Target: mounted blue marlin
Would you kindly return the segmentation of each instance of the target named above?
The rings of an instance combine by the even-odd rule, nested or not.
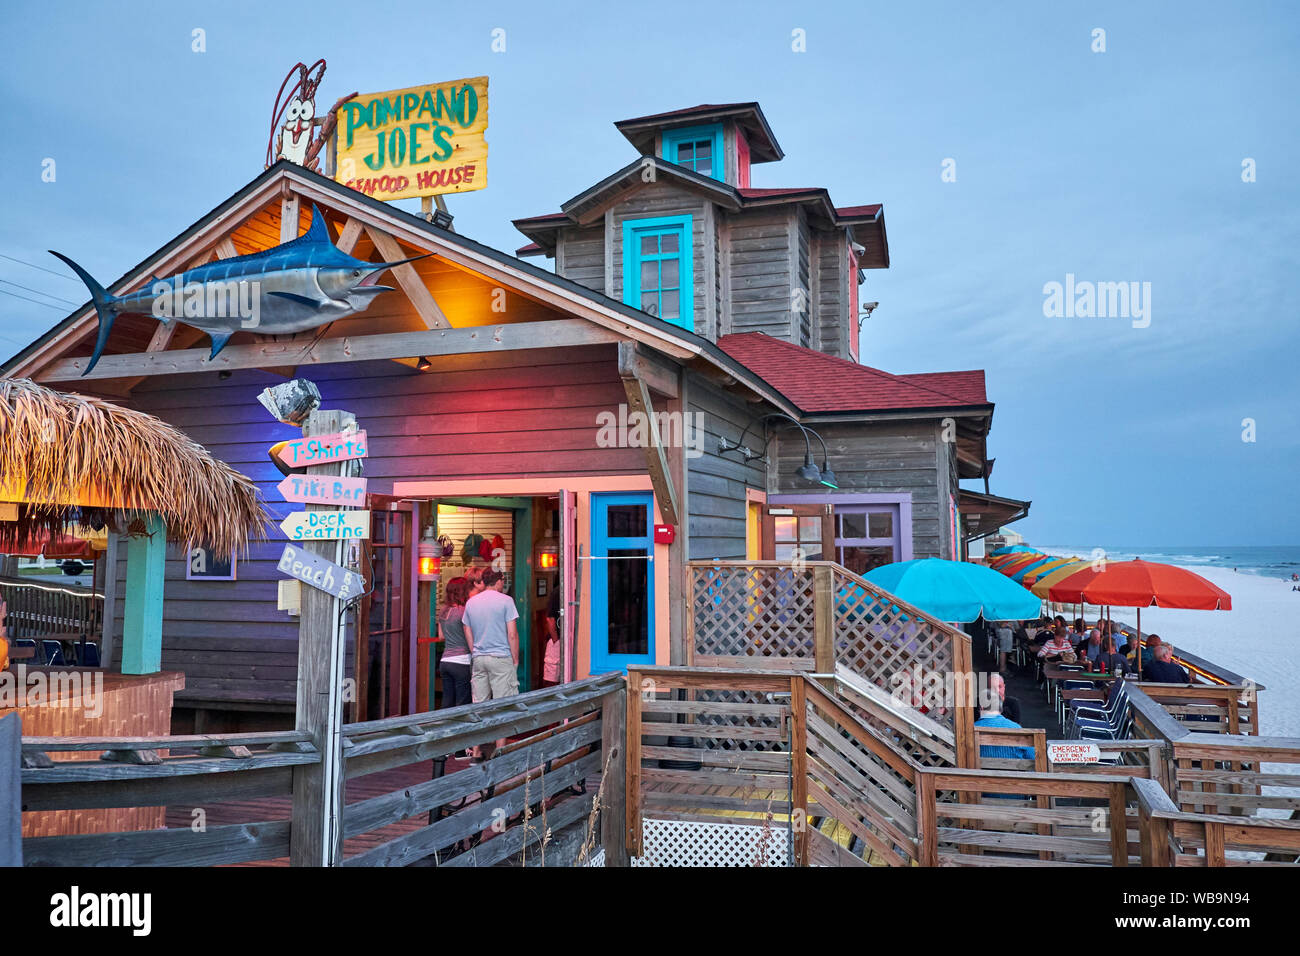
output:
[[[303,236],[258,253],[215,261],[164,279],[153,278],[140,291],[114,297],[74,261],[50,249],[51,253],[71,267],[89,289],[99,320],[98,334],[91,360],[82,375],[92,371],[103,352],[116,317],[123,314],[149,315],[163,322],[178,320],[208,333],[211,339],[211,359],[216,357],[236,331],[254,329],[263,334],[291,334],[318,327],[369,307],[376,295],[394,289],[374,284],[384,271],[424,257],[428,254],[378,264],[354,258],[338,249],[332,242],[321,210],[314,206],[311,226]]]

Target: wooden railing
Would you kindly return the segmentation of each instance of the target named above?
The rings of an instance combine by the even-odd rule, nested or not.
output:
[[[1151,781],[1134,781],[1138,788],[1138,807],[1143,866],[1188,866],[1215,867],[1257,865],[1300,865],[1300,821],[1180,812],[1166,792]]]
[[[498,750],[485,762],[344,806],[343,838],[370,835],[372,846],[343,860],[345,866],[400,866],[415,863],[444,866],[488,866],[529,849],[544,863],[549,834],[581,821],[593,820],[598,798],[604,811],[600,830],[593,830],[590,842],[557,856],[559,865],[589,862],[592,850],[604,846],[606,865],[624,865],[622,797],[625,684],[617,672],[483,704],[344,726],[344,767],[347,780],[409,765],[443,761],[457,751],[508,737],[521,737]],[[408,821],[426,814],[429,822],[412,830]]]
[[[544,858],[551,835],[586,820],[589,838],[551,851],[553,863],[585,862],[593,849],[604,849],[606,865],[624,865],[624,681],[621,674],[609,674],[478,705],[344,726],[342,764],[348,781],[418,763],[434,769],[427,779],[344,805],[341,824],[346,865],[488,865],[528,850]],[[124,738],[27,738],[23,740],[22,798],[24,811],[109,808],[201,808],[206,815],[221,804],[254,802],[254,813],[278,798],[281,808],[295,793],[295,772],[322,761],[307,732]],[[293,817],[228,824],[28,838],[22,844],[27,865],[214,865],[287,859],[294,823]],[[484,762],[438,776],[450,754],[502,738],[516,738]],[[55,752],[83,753],[90,759],[50,760]]]
[[[158,808],[159,827],[163,808],[174,806],[204,809],[225,802],[290,796],[294,767],[320,763],[306,733],[291,732],[130,738],[30,737],[23,738],[22,800],[24,811],[77,810],[112,808]],[[217,865],[278,858],[289,854],[289,820],[259,820],[241,824],[34,837],[22,841],[25,866],[118,866]],[[50,760],[54,753],[86,754],[87,759]]]
[[[954,731],[954,758],[960,766],[973,766],[973,699],[969,699],[974,675],[968,635],[906,603],[834,562],[697,561],[687,564],[687,666],[735,668],[742,667],[831,674],[841,668],[890,694],[904,688],[906,699],[919,706],[928,680],[938,680],[951,700],[930,710],[930,718]]]
[[[100,634],[103,596],[71,585],[58,585],[37,581],[30,578],[2,576],[0,580],[0,596],[7,606],[7,614],[3,623],[7,625],[10,638],[38,638],[46,636],[75,634],[96,637]]]

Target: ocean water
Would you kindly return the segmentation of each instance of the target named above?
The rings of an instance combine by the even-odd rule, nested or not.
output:
[[[1300,546],[1224,546],[1216,547],[1170,546],[1146,547],[1122,546],[1111,547],[1102,545],[1108,560],[1130,560],[1134,558],[1190,567],[1207,566],[1231,569],[1268,578],[1290,580],[1293,574],[1300,574]],[[1091,559],[1099,546],[1031,545],[1046,552],[1074,554]]]

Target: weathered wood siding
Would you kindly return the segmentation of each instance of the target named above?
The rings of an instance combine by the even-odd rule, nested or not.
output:
[[[686,383],[686,402],[693,421],[702,428],[704,439],[700,454],[691,453],[687,459],[688,559],[743,559],[746,555],[746,488],[763,489],[765,480],[764,466],[760,462],[742,463],[739,453],[719,454],[719,442],[722,436],[735,443],[755,414],[755,407],[733,397],[701,375],[689,373]],[[751,429],[744,443],[757,450],[762,445],[762,434]]]
[[[612,297],[621,300],[623,296],[623,227],[627,220],[686,215],[691,215],[692,231],[692,261],[694,332],[705,337],[716,337],[716,322],[711,323],[708,311],[710,270],[706,268],[706,256],[712,243],[706,241],[705,201],[699,196],[681,188],[662,182],[655,182],[638,191],[627,201],[616,206],[607,221],[611,230],[606,242],[613,269]]]
[[[913,557],[941,556],[942,543],[947,540],[948,507],[946,494],[940,499],[940,488],[947,480],[939,468],[938,432],[934,422],[858,423],[847,425],[819,423],[814,426],[826,442],[829,462],[837,477],[839,488],[833,494],[872,493],[911,493],[912,499]],[[812,488],[795,478],[795,470],[803,464],[805,449],[803,438],[793,429],[780,431],[774,444],[774,492],[786,494],[817,494],[821,489]],[[820,464],[820,447],[814,439],[814,458]]]
[[[950,498],[954,499],[958,497],[959,483],[956,441],[944,441],[944,420],[940,419],[935,424],[937,463],[937,471],[939,479],[940,525],[940,557],[953,558],[953,522],[950,516],[951,503]],[[955,437],[955,425],[952,432]]]
[[[604,229],[603,224],[585,228],[573,227],[562,231],[558,242],[555,267],[556,273],[599,292],[605,292],[605,254]]]
[[[627,398],[617,373],[615,347],[607,346],[455,357],[426,374],[392,362],[329,365],[301,370],[319,386],[325,407],[354,411],[371,441],[365,468],[372,493],[391,493],[393,479],[645,473],[645,456],[640,448],[598,448],[596,416],[602,410],[615,411]],[[182,555],[168,556],[165,587],[163,669],[185,670],[188,684],[176,700],[179,707],[187,700],[293,703],[295,692],[298,621],[275,608],[282,533],[273,527],[270,542],[253,545],[250,555],[238,563],[236,582],[186,581]],[[259,485],[275,522],[303,506],[284,503],[275,488],[281,477],[266,452],[277,441],[300,436],[298,429],[272,421],[256,399],[259,390],[284,379],[256,370],[237,372],[224,382],[214,373],[155,378],[138,385],[130,403],[177,426]],[[120,647],[121,617],[118,613],[115,646]],[[118,573],[119,587],[125,581],[123,561]]]
[[[841,233],[821,233],[815,239],[813,245],[814,270],[816,274],[816,293],[813,305],[817,330],[817,348],[828,354],[844,358],[850,358],[847,348],[848,335],[856,335],[856,329],[847,329],[851,312],[848,296],[847,258],[846,241]]]
[[[816,348],[813,321],[812,287],[810,261],[810,235],[806,212],[802,207],[796,207],[796,215],[791,219],[792,254],[795,270],[795,288],[798,293],[797,308],[792,310],[793,334],[796,343],[806,348]]]
[[[791,309],[792,291],[797,288],[797,241],[792,234],[794,217],[789,209],[759,210],[729,219],[729,290],[731,331],[737,333],[761,331],[786,341],[792,341]]]

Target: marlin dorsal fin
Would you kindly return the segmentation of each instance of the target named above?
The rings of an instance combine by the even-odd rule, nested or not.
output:
[[[307,232],[301,237],[305,243],[322,243],[333,244],[325,219],[318,206],[313,203],[311,224]]]

